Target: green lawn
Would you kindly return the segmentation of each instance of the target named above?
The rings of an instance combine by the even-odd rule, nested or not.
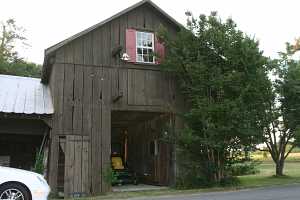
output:
[[[296,161],[295,160],[291,161],[288,160],[286,163],[284,173],[287,176],[283,177],[274,177],[275,171],[275,166],[272,161],[268,160],[267,161],[263,161],[259,166],[260,173],[259,173],[255,175],[244,176],[238,177],[241,181],[241,187],[250,187],[265,186],[276,185],[285,184],[296,183],[300,183],[300,160]]]

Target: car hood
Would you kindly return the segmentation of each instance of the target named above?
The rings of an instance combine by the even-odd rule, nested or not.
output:
[[[13,175],[20,174],[24,175],[39,176],[43,176],[39,174],[34,172],[24,170],[20,169],[12,168],[8,167],[4,167],[0,166],[0,172],[2,173],[15,174]]]

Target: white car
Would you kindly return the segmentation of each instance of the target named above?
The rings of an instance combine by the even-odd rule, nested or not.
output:
[[[32,172],[19,169],[10,168],[6,167],[0,167],[0,200],[46,200],[50,192],[50,188],[42,175]]]

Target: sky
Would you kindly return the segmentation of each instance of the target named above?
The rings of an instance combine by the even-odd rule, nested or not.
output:
[[[140,1],[138,0],[25,0],[1,0],[0,21],[4,21],[10,18],[14,18],[17,24],[26,29],[25,35],[31,47],[18,47],[20,55],[29,61],[41,64],[43,63],[44,50],[49,47],[101,21]],[[185,24],[186,20],[185,11],[191,11],[196,17],[202,14],[208,14],[212,11],[217,11],[222,20],[231,17],[237,24],[239,29],[259,40],[261,50],[263,50],[265,56],[276,57],[278,51],[284,51],[286,42],[294,42],[295,38],[300,37],[300,25],[299,21],[300,17],[300,1],[294,0],[186,0],[182,1],[176,0],[154,0],[152,1],[165,11],[180,23]]]

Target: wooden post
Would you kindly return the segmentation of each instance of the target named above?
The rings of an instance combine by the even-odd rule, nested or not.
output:
[[[57,183],[58,165],[58,153],[59,143],[58,136],[53,135],[53,133],[51,130],[50,145],[51,143],[49,154],[50,152],[49,161],[49,166],[48,181],[51,188],[52,193],[56,194],[57,192]]]

